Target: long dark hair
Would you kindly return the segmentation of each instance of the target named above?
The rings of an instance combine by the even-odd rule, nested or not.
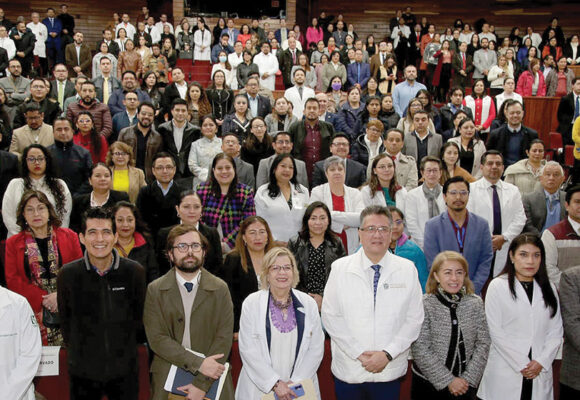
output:
[[[17,215],[16,222],[23,232],[29,227],[24,216],[24,210],[29,201],[33,198],[36,198],[38,201],[46,206],[49,214],[48,225],[54,228],[61,226],[61,220],[58,215],[57,215],[53,206],[48,199],[45,193],[37,190],[28,190],[24,192],[18,205],[16,215]]]
[[[444,160],[444,154],[448,147],[455,147],[458,153],[458,158],[454,164],[454,168],[458,166],[460,159],[459,161],[460,148],[458,144],[454,142],[450,141],[447,141],[442,147],[440,151],[440,157],[439,157],[443,165],[441,178],[441,182],[446,182],[450,177],[449,172],[447,168],[447,166]]]
[[[526,244],[530,244],[540,249],[541,255],[541,259],[540,266],[533,278],[537,282],[541,289],[545,306],[551,309],[551,315],[552,319],[557,314],[558,306],[556,296],[552,288],[548,277],[546,265],[546,255],[543,243],[539,236],[529,233],[524,233],[516,237],[511,243],[509,247],[509,254],[505,266],[500,275],[507,274],[509,288],[513,299],[516,299],[515,278],[515,266],[510,257],[515,255],[518,248]]]
[[[300,233],[299,231],[299,236],[302,240],[307,241],[310,239],[310,231],[308,225],[309,220],[315,210],[319,208],[323,209],[327,216],[328,220],[328,225],[324,235],[325,240],[333,242],[337,240],[337,236],[331,229],[332,220],[330,211],[326,204],[320,201],[315,201],[308,206],[303,216],[302,221],[302,225]]]
[[[62,219],[65,213],[65,198],[64,189],[55,174],[51,154],[45,147],[39,144],[31,144],[24,149],[22,153],[21,164],[21,168],[24,185],[24,189],[27,190],[33,189],[29,172],[28,165],[26,160],[28,153],[31,149],[39,149],[43,154],[45,158],[46,167],[44,175],[44,180],[55,200],[56,204],[56,209],[58,216]]]
[[[372,163],[371,170],[367,183],[369,186],[371,194],[371,197],[374,197],[376,193],[382,190],[381,184],[379,178],[374,172],[374,170],[377,166],[380,161],[385,158],[391,158],[387,153],[381,153],[375,157]],[[396,177],[396,166],[395,162],[391,160],[395,166],[393,176],[389,184],[388,192],[391,199],[395,200],[396,192],[402,188],[397,182]]]
[[[113,216],[114,224],[116,224],[115,216],[117,212],[121,208],[126,208],[130,209],[133,214],[135,218],[135,232],[141,233],[146,240],[149,244],[153,243],[150,231],[146,223],[143,219],[138,208],[137,208],[135,204],[125,201],[119,201],[112,207],[111,212]]]
[[[95,158],[100,159],[101,157],[102,146],[101,139],[101,135],[97,132],[93,115],[88,111],[80,111],[75,120],[75,125],[77,124],[80,117],[83,116],[87,116],[91,119],[92,127],[90,133],[90,139],[92,148],[95,155]],[[79,128],[79,134],[81,134]]]
[[[272,138],[265,130],[264,137],[261,143],[252,131],[251,133],[251,129],[253,125],[254,121],[258,120],[262,121],[267,129],[267,125],[264,118],[257,116],[252,119],[249,126],[250,130],[248,135],[244,141],[243,147],[247,149],[254,149],[259,146],[263,147],[267,149],[270,149],[272,145]]]
[[[274,240],[269,226],[266,220],[259,216],[255,216],[246,217],[240,224],[239,231],[237,235],[234,249],[232,249],[231,253],[237,253],[240,258],[240,263],[244,272],[248,274],[248,260],[252,261],[249,252],[246,245],[245,245],[243,237],[249,226],[256,222],[262,224],[265,228],[267,232],[267,242],[264,250],[264,254],[268,252],[274,245]]]
[[[214,158],[212,162],[211,169],[208,182],[210,187],[210,190],[214,196],[219,197],[221,196],[221,188],[219,183],[215,177],[214,170],[217,164],[217,162],[224,159],[230,162],[233,168],[234,173],[234,177],[232,181],[229,186],[226,198],[233,198],[237,190],[238,180],[235,162],[232,157],[223,153],[218,153]]]
[[[275,157],[270,169],[268,188],[268,195],[273,199],[277,197],[280,193],[280,188],[278,185],[277,180],[275,176],[275,171],[280,163],[286,158],[290,158],[292,162],[294,168],[294,172],[292,177],[289,181],[295,186],[297,191],[301,193],[301,189],[297,182],[297,173],[296,164],[294,158],[290,154],[284,153],[285,154],[280,154]]]

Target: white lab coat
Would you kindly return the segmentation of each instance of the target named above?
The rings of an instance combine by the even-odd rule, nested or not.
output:
[[[406,38],[407,40],[410,38],[411,32],[410,28],[406,25],[402,26],[398,25],[394,27],[391,35],[391,39],[393,39],[393,47],[396,49],[398,46],[399,42],[402,37]],[[407,43],[407,47],[410,47],[410,43],[408,41]],[[403,36],[398,36],[399,32],[401,32]]]
[[[253,62],[258,66],[260,77],[260,85],[270,90],[275,90],[276,73],[279,69],[279,65],[277,57],[271,53],[267,55],[261,52],[255,56]],[[262,75],[267,72],[269,75],[266,79],[262,79]]]
[[[243,54],[242,52],[239,56],[234,52],[235,53],[230,53],[228,56],[228,61],[230,64],[232,68],[231,73],[232,79],[231,77],[230,88],[233,90],[237,90],[238,88],[237,73],[237,69],[239,65],[243,62]]]
[[[40,22],[37,25],[31,22],[26,25],[27,29],[28,28],[33,32],[36,38],[35,47],[34,45],[33,55],[37,56],[41,58],[46,58],[46,41],[48,37],[48,33],[46,25]]]
[[[501,180],[497,183],[498,189],[497,189],[500,202],[502,226],[502,234],[506,240],[501,250],[496,251],[495,262],[493,266],[493,277],[497,276],[503,269],[508,255],[508,251],[511,241],[522,232],[526,222],[526,217],[519,189],[514,185],[505,182]],[[491,184],[484,177],[470,184],[470,194],[467,209],[472,212],[488,221],[490,232],[493,232],[493,205]]]
[[[210,76],[213,80],[214,73],[218,71],[222,71],[223,72],[225,76],[226,83],[231,89],[231,84],[232,80],[237,80],[235,76],[233,76],[232,70],[228,70],[225,66],[223,66],[219,63],[215,63],[217,64],[213,64]]]
[[[303,94],[301,99],[297,86],[293,86],[285,90],[284,97],[293,104],[293,109],[292,113],[298,120],[302,120],[304,108],[307,100],[311,98],[315,97],[315,93],[313,89],[303,86]]]
[[[418,338],[424,317],[424,311],[422,303],[422,291],[418,278],[417,270],[411,261],[387,252],[379,263],[382,267],[376,294],[376,305],[373,299],[373,270],[369,268],[373,263],[367,258],[362,247],[355,254],[338,259],[332,265],[330,274],[324,292],[322,307],[322,319],[324,327],[331,337],[332,360],[331,369],[333,374],[342,381],[353,384],[368,382],[389,382],[406,374],[408,362],[408,355],[411,344]],[[377,351],[386,350],[393,358],[381,373],[369,373],[357,359],[363,352],[369,350]]]
[[[413,241],[422,249],[423,249],[425,225],[429,219],[429,214],[428,201],[424,195],[422,185],[408,192],[405,199],[405,217],[407,230]],[[440,213],[447,211],[442,192],[441,192],[436,201]]]
[[[215,136],[211,140],[204,136],[201,137],[201,138],[193,142],[190,151],[188,158],[188,166],[191,172],[194,174],[193,187],[195,189],[199,183],[205,182],[208,178],[212,162],[216,155],[222,152],[221,148],[222,144],[221,138]]]
[[[371,191],[369,186],[365,185],[360,189],[363,202],[364,206],[367,207],[371,205],[377,205],[381,206],[386,207],[386,201],[382,190],[376,192],[374,196],[375,197],[371,197]],[[405,202],[408,191],[403,187],[396,192],[395,201],[397,209],[398,207],[401,211],[405,212]]]
[[[209,30],[205,29],[204,30],[198,29],[194,34],[194,60],[211,60],[211,34]],[[202,51],[202,46],[204,48]]]
[[[344,185],[344,195],[345,211],[333,211],[332,195],[329,184],[326,183],[313,188],[309,202],[320,201],[326,204],[331,212],[332,221],[331,228],[334,232],[339,233],[346,227],[346,232],[348,248],[347,251],[348,254],[353,254],[359,246],[358,228],[360,225],[360,213],[365,209],[361,194],[356,188],[352,188]]]
[[[155,25],[152,26],[146,25],[145,31],[148,32],[151,37],[152,43],[159,43],[159,42],[161,39],[161,33]]]
[[[528,352],[532,348],[532,359],[538,361],[543,367],[539,376],[533,380],[532,400],[553,399],[552,364],[562,340],[563,330],[559,306],[555,316],[550,318],[550,309],[545,306],[540,286],[534,281],[532,305],[529,301],[525,291],[518,281],[514,281],[517,298],[513,299],[508,283],[507,275],[503,275],[491,281],[486,295],[485,308],[491,341],[491,345],[487,363],[479,388],[478,397],[484,400],[507,399],[520,399],[522,380],[521,370],[529,363]],[[557,300],[558,297],[555,286],[551,285]]]
[[[42,346],[39,328],[32,310],[26,298],[0,286],[0,386],[2,393],[2,398],[13,400],[35,400],[34,387],[32,381],[37,371],[41,357]]]
[[[130,23],[125,24],[123,21],[116,26],[115,33],[115,37],[118,37],[118,33],[121,28],[125,28],[126,34],[127,39],[129,39],[133,40],[134,36],[135,36],[136,30],[135,26]]]
[[[270,392],[275,383],[280,379],[280,375],[273,369],[268,346],[266,331],[266,323],[269,295],[268,290],[262,290],[248,296],[243,303],[240,321],[239,340],[239,350],[243,363],[234,397],[238,400],[259,399],[266,393]],[[305,379],[311,379],[317,391],[318,399],[320,399],[317,376],[317,370],[324,355],[324,334],[322,330],[317,304],[309,295],[297,290],[291,290],[303,306],[296,311],[304,313],[304,329],[301,343],[290,380],[295,383]]]
[[[16,48],[13,40],[11,39],[8,36],[4,38],[0,38],[0,47],[4,48],[7,52],[7,55],[9,60],[13,59],[16,53]]]
[[[281,193],[275,198],[271,198],[268,193],[268,183],[259,187],[255,195],[254,199],[256,211],[256,215],[260,216],[267,221],[275,240],[286,242],[300,231],[302,224],[302,220],[305,210],[309,203],[309,193],[307,188],[298,184],[302,192],[297,191],[297,186],[291,183],[292,191],[292,208],[291,211],[286,200]]]

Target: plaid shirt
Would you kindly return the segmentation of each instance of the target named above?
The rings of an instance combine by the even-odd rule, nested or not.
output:
[[[255,215],[254,196],[253,188],[238,182],[236,192],[233,198],[229,199],[224,196],[217,197],[211,192],[209,182],[204,182],[198,186],[197,191],[203,205],[203,209],[202,222],[211,227],[217,228],[219,223],[222,228],[224,238],[223,239],[230,248],[235,247],[235,240],[241,223],[245,218]]]

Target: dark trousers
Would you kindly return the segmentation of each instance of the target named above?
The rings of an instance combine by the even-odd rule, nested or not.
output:
[[[562,400],[576,400],[580,399],[580,390],[577,390],[569,386],[560,383],[560,394],[559,399]]]
[[[351,384],[341,381],[334,376],[336,397],[337,400],[398,400],[400,393],[400,384],[399,380],[387,382],[368,382],[357,384]]]
[[[138,400],[138,375],[135,373],[127,376],[110,380],[105,382],[95,381],[91,379],[83,378],[70,375],[70,400],[101,400],[104,394],[110,400]]]
[[[411,396],[411,400],[475,400],[477,389],[470,386],[468,390],[464,395],[458,396],[453,396],[447,388],[439,391],[428,381],[419,376],[414,371],[412,377]]]

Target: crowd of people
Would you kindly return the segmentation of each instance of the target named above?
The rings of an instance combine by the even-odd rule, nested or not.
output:
[[[553,399],[552,362],[561,356],[560,399],[577,399],[580,393],[580,303],[580,186],[579,171],[546,157],[548,149],[535,130],[523,125],[526,96],[561,96],[557,119],[564,144],[580,142],[580,84],[569,67],[580,62],[577,33],[566,38],[555,17],[541,36],[529,26],[522,37],[517,26],[502,40],[486,20],[438,29],[424,17],[419,24],[409,8],[395,14],[387,38],[359,38],[352,25],[321,12],[302,33],[299,25],[272,30],[255,18],[250,26],[222,17],[212,30],[201,16],[172,25],[164,13],[157,22],[144,6],[134,26],[128,14],[116,14],[95,47],[87,45],[64,4],[59,15],[50,7],[41,23],[37,12],[12,24],[0,9],[0,188],[4,256],[0,292],[1,349],[0,386],[8,389],[7,399],[32,399],[41,346],[66,346],[71,399],[136,399],[138,394],[137,343],[147,343],[151,351],[152,399],[167,399],[170,365],[192,373],[190,383],[171,390],[190,399],[202,399],[220,379],[223,399],[251,400],[272,392],[281,400],[290,400],[305,390],[320,399],[317,374],[324,352],[324,338],[330,338],[336,399],[399,399],[400,381],[412,357],[412,399]],[[187,78],[177,59],[212,62],[210,87]],[[236,387],[225,364],[237,340],[243,365]],[[286,91],[275,92],[276,75],[281,75]]]

